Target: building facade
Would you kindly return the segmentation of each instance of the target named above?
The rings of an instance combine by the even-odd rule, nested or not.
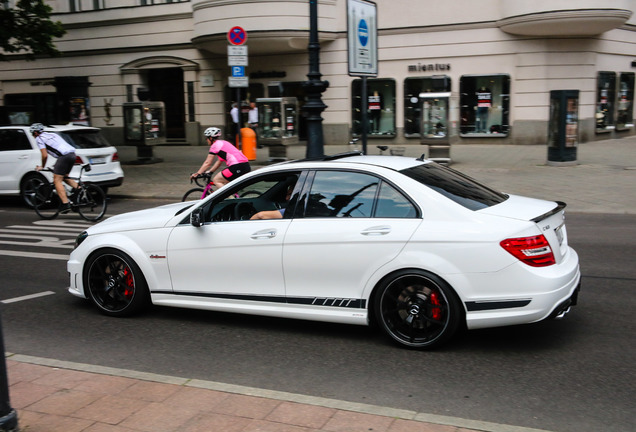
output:
[[[440,137],[462,143],[546,144],[552,116],[551,91],[576,90],[578,96],[570,111],[577,118],[577,142],[626,136],[634,133],[633,103],[636,66],[636,0],[497,0],[438,2],[422,0],[376,0],[378,36],[378,76],[366,78],[368,98],[361,100],[363,79],[348,75],[347,0],[318,0],[320,71],[330,85],[321,97],[328,108],[322,113],[325,144],[344,144],[361,131],[362,111],[367,109],[368,135],[373,144],[409,145]],[[165,109],[165,130],[168,142],[195,145],[202,143],[201,131],[212,124],[230,131],[232,102],[241,99],[242,123],[247,122],[247,103],[261,97],[297,97],[300,112],[298,127],[301,143],[306,133],[302,107],[306,95],[303,86],[308,74],[309,0],[48,0],[54,11],[52,20],[61,21],[68,33],[55,43],[63,56],[29,61],[22,55],[9,55],[9,61],[0,63],[0,102],[5,122],[83,123],[103,128],[114,145],[124,144],[124,104],[141,100],[162,101]],[[250,85],[246,88],[229,87],[228,31],[239,26],[247,32],[248,62],[244,70]]]

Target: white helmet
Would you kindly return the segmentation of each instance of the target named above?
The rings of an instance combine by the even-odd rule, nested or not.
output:
[[[221,136],[222,134],[220,129],[216,127],[209,127],[204,131],[204,135],[207,137],[217,138]]]
[[[30,133],[33,134],[34,132],[41,133],[43,132],[45,127],[44,126],[42,123],[35,123],[31,125],[29,129]]]

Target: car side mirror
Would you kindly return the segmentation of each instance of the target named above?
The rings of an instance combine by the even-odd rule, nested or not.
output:
[[[203,225],[203,210],[200,206],[192,212],[190,216],[190,221],[191,225],[195,227],[199,227]]]

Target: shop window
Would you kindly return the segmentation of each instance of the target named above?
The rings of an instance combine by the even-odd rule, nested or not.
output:
[[[433,76],[431,77],[417,77],[404,79],[404,111],[405,115],[404,122],[404,135],[407,137],[421,137],[422,110],[422,101],[420,97],[420,93],[428,93],[451,92],[451,81],[449,76]]]
[[[507,136],[509,132],[510,80],[509,75],[473,75],[460,77],[460,136],[481,136],[488,137]]]
[[[615,129],[614,112],[614,105],[616,97],[616,72],[599,72],[597,79],[597,105],[595,117],[596,117],[596,132],[602,132]]]
[[[617,120],[616,125],[617,129],[625,130],[634,127],[633,103],[635,80],[635,73],[629,72],[629,73],[620,73],[617,108]]]
[[[368,123],[367,134],[371,137],[394,137],[396,133],[395,120],[395,93],[396,95],[395,82],[393,79],[367,79],[367,100],[362,104],[361,97],[361,91],[362,79],[353,80],[352,87],[352,131],[353,135],[361,135],[362,131],[362,109],[366,109]]]
[[[230,113],[233,104],[236,100],[239,93],[241,100],[239,114],[239,124],[243,127],[247,127],[248,117],[251,102],[255,102],[257,98],[262,98],[264,95],[264,88],[263,84],[257,83],[250,83],[248,88],[230,88],[229,86],[225,86],[224,90],[225,106],[225,131],[226,139],[233,141],[232,137],[233,131],[233,122]]]

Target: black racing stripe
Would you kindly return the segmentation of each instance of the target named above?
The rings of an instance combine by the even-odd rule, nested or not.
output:
[[[366,299],[353,299],[329,297],[295,297],[273,296],[239,294],[217,293],[182,292],[164,291],[152,291],[152,294],[177,295],[184,296],[227,299],[246,301],[255,301],[273,303],[278,303],[319,306],[345,308],[362,309],[366,308]]]
[[[467,311],[480,311],[489,310],[506,309],[522,307],[527,305],[532,301],[529,299],[522,300],[515,300],[493,301],[477,301],[465,302],[466,307]]]

